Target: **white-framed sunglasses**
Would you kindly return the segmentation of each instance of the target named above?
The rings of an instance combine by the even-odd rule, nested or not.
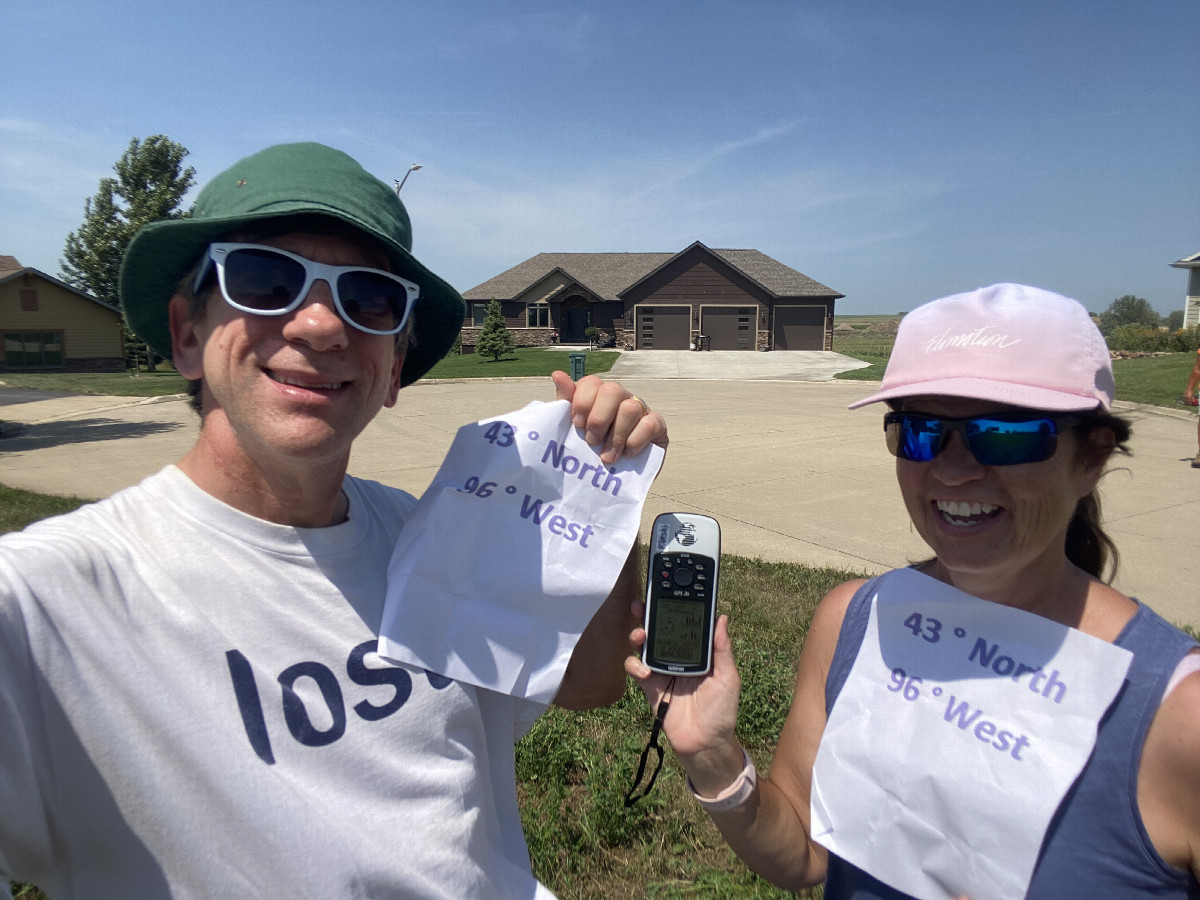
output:
[[[323,280],[328,284],[338,313],[347,323],[364,332],[383,335],[398,333],[403,327],[420,293],[419,285],[384,270],[361,266],[336,266],[320,263],[275,247],[245,243],[213,243],[208,246],[206,264],[198,271],[193,288],[198,293],[213,263],[216,268],[218,281],[224,300],[238,311],[265,316],[278,316],[290,313],[301,305],[316,280]]]

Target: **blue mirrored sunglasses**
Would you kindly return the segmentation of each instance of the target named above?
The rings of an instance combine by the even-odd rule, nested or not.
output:
[[[1078,423],[1079,417],[1062,417],[1018,415],[980,416],[952,419],[905,412],[890,412],[885,415],[884,426],[888,449],[895,457],[916,462],[932,461],[943,449],[952,432],[957,432],[980,465],[1005,466],[1045,461],[1055,454],[1057,438],[1062,429]]]
[[[328,284],[338,313],[350,325],[369,334],[396,334],[402,329],[420,293],[419,285],[385,271],[368,267],[326,265],[274,247],[243,243],[214,243],[209,246],[206,263],[197,274],[193,290],[199,292],[214,263],[219,285],[226,303],[240,311],[257,315],[278,316],[290,313],[301,305],[316,280],[323,280]]]

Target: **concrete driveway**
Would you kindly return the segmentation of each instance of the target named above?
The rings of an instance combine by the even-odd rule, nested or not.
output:
[[[623,352],[609,374],[613,379],[622,380],[633,378],[680,378],[741,381],[754,380],[830,381],[836,373],[866,367],[870,364],[834,352],[816,351],[758,352],[734,351],[643,351],[639,352]]]

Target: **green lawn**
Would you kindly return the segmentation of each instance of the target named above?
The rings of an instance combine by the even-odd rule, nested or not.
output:
[[[1113,360],[1113,367],[1118,399],[1133,402],[1162,406],[1174,406],[1183,393],[1196,357],[1195,353],[1171,353],[1163,356]]]
[[[882,381],[889,357],[859,352],[857,353],[845,353],[845,355],[870,363],[869,367],[856,369],[838,373],[833,377],[840,380]]]
[[[155,373],[143,372],[136,376],[125,373],[66,373],[38,372],[24,373],[11,371],[0,373],[0,386],[4,386],[84,394],[147,397],[183,393],[186,389],[186,381],[170,365],[164,365]]]
[[[834,332],[832,349],[836,352],[870,363],[869,367],[839,373],[834,377],[840,380],[863,380],[878,381],[882,379],[895,339],[894,334],[857,331],[855,332]]]
[[[552,371],[559,370],[569,372],[569,351],[548,350],[529,348],[516,350],[513,354],[498,361],[477,354],[448,356],[435,365],[425,378],[437,379],[483,377],[530,377],[549,376]],[[618,359],[619,351],[587,351],[585,359],[585,374],[601,374],[609,371]]]
[[[0,534],[18,530],[35,521],[55,515],[66,513],[90,501],[74,497],[63,497],[36,493],[7,487],[0,483]]]

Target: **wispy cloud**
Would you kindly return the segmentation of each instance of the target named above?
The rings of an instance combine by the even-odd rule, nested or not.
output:
[[[627,190],[642,177],[646,162],[605,160],[604,177],[565,177],[514,186],[502,179],[485,182],[455,177],[433,167],[407,200],[413,215],[417,255],[461,289],[467,289],[542,251],[678,251],[697,239],[713,247],[758,248],[803,271],[813,255],[871,253],[904,246],[931,227],[930,205],[951,188],[942,182],[892,177],[835,167],[763,173],[754,168],[733,171],[702,192],[685,190],[666,180],[657,189]],[[727,157],[741,148],[770,139],[765,129],[751,138],[726,142],[708,152],[709,159]]]
[[[36,120],[9,117],[0,119],[0,242],[0,252],[17,257],[22,263],[53,273],[57,271],[59,257],[67,235],[82,223],[84,200],[95,193],[100,178],[109,174],[123,147],[114,149],[108,137]]]
[[[796,129],[802,122],[793,121],[778,125],[761,128],[751,135],[723,142],[707,150],[686,158],[686,162],[676,166],[666,175],[631,196],[633,200],[664,191],[697,176],[714,165],[749,148],[768,143]]]

